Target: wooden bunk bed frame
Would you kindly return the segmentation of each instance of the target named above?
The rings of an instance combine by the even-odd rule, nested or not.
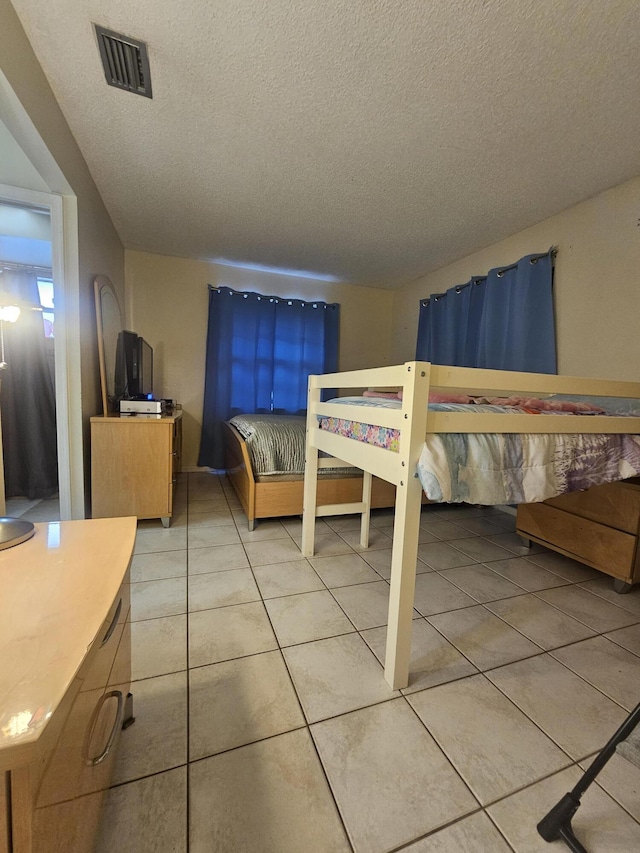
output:
[[[248,519],[248,530],[254,530],[256,522],[261,519],[302,515],[304,482],[302,477],[287,480],[286,475],[261,479],[255,477],[245,439],[232,424],[225,423],[225,463],[228,477]],[[318,482],[317,497],[318,506],[351,504],[362,499],[363,479],[359,471],[357,476],[320,478]],[[370,508],[389,508],[395,506],[396,488],[390,482],[373,477],[370,500]],[[335,459],[330,463],[335,466]]]
[[[396,486],[395,514],[385,666],[385,679],[394,690],[408,686],[411,635],[422,488],[416,470],[426,433],[640,433],[640,417],[590,416],[571,415],[476,413],[428,411],[429,390],[447,393],[462,393],[489,396],[568,394],[640,398],[640,383],[433,365],[425,362],[408,362],[402,365],[309,377],[302,547],[303,556],[314,556],[315,518],[326,514],[361,513],[361,546],[368,547],[371,474]],[[365,471],[361,500],[350,505],[320,506],[316,498],[318,467],[336,462],[319,457],[319,450]],[[399,449],[397,453],[319,429],[317,416],[327,416],[397,429],[399,433]],[[402,387],[402,408],[392,409],[321,402],[321,389],[338,387],[343,389],[390,386]]]

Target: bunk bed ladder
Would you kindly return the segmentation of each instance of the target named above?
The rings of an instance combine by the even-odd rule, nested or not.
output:
[[[305,475],[303,497],[303,517],[301,550],[304,557],[313,556],[315,547],[315,526],[316,518],[330,515],[361,514],[360,535],[360,546],[368,549],[369,541],[372,486],[372,476],[370,472],[363,471],[362,501],[349,503],[317,505],[317,491],[318,469],[322,467],[344,466],[353,467],[347,462],[331,457],[319,458],[318,448],[312,447],[308,439],[308,432],[316,417],[313,411],[313,403],[320,402],[320,389],[310,385],[309,390],[307,421],[307,435],[305,459]]]

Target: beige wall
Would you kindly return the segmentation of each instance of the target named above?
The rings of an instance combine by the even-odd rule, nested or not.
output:
[[[40,136],[77,198],[78,219],[80,305],[80,336],[85,470],[88,483],[89,460],[88,417],[101,411],[93,283],[94,275],[101,274],[109,276],[120,295],[124,296],[124,253],[122,245],[95,185],[85,161],[9,0],[0,0],[0,67]]]
[[[392,292],[379,289],[345,285],[307,278],[254,271],[199,261],[126,250],[125,255],[126,323],[154,347],[155,395],[179,400],[183,406],[184,447],[183,456],[185,468],[196,467],[201,430],[208,303],[208,285],[227,286],[240,290],[252,290],[269,295],[339,302],[341,307],[340,369],[345,370],[390,364]]]
[[[598,195],[522,232],[422,278],[395,292],[392,353],[394,361],[401,362],[414,357],[420,299],[468,280],[473,275],[481,275],[493,267],[512,263],[526,254],[546,251],[552,244],[558,248],[554,280],[559,374],[635,380],[640,377],[640,335],[637,330],[640,313],[640,230],[638,226],[640,191],[640,177]]]

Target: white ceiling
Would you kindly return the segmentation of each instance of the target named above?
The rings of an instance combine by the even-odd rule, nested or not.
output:
[[[184,4],[167,0],[12,0],[82,151],[125,247],[158,253],[302,270],[350,281],[392,287],[465,256],[640,173],[640,2],[636,0],[193,0]],[[149,43],[153,100],[106,86],[91,22]]]

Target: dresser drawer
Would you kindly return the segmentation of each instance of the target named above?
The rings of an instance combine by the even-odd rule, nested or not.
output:
[[[585,491],[568,493],[545,501],[545,505],[555,507],[582,517],[634,535],[638,533],[640,518],[640,487],[634,483],[621,482],[593,487]]]
[[[128,582],[122,587],[95,641],[96,648],[89,655],[77,675],[77,692],[55,749],[52,754],[40,785],[36,804],[37,808],[72,799],[108,786],[111,772],[111,765],[123,719],[126,694],[122,695],[109,684],[110,677],[122,639],[129,607]]]
[[[127,618],[130,612],[129,572],[67,694],[72,698],[68,712],[64,713],[64,722],[53,750],[37,765],[12,771],[11,799],[22,807],[14,810],[12,853],[68,853],[89,853],[97,827],[104,790],[108,788],[125,713],[128,688],[127,665],[130,661],[130,652],[123,647],[130,643]],[[113,685],[111,681],[119,656],[123,662],[118,668],[118,676],[123,684]]]
[[[632,576],[636,553],[637,537],[629,533],[615,529],[544,503],[538,504],[522,504],[518,507],[517,528],[519,535],[531,537],[543,544],[548,544],[563,553],[599,570],[605,571],[612,576],[627,580]]]

